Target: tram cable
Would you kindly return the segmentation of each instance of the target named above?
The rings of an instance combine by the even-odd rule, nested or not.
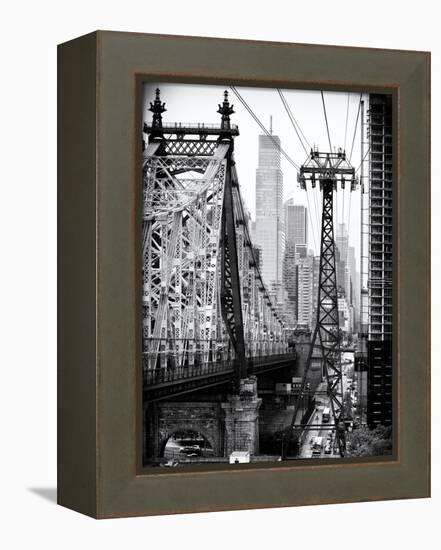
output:
[[[230,86],[230,88],[245,108],[262,130],[267,136],[271,138],[273,142],[276,147],[290,164],[298,171],[300,171],[299,165],[293,161],[291,157],[286,153],[279,143],[275,140],[273,135],[269,132],[259,119],[245,100],[234,86]]]

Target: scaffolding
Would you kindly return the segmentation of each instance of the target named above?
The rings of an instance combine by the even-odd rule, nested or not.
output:
[[[368,330],[367,347],[368,369],[368,394],[367,423],[371,428],[380,424],[389,426],[392,422],[392,239],[392,108],[391,97],[383,94],[370,94],[367,135],[369,143],[369,232],[368,254],[369,258],[368,281]]]

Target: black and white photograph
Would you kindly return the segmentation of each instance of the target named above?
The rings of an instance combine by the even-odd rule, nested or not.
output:
[[[385,456],[393,455],[392,282],[392,239],[393,183],[392,96],[366,92],[265,88],[160,82],[144,82],[142,105],[142,260],[142,464],[176,469],[197,463],[233,464]]]
[[[435,213],[441,188],[436,177],[436,154],[441,148],[441,45],[436,3],[374,0],[357,7],[352,1],[207,3],[199,0],[158,2],[25,2],[2,4],[2,205],[2,435],[2,513],[0,548],[59,550],[177,547],[181,550],[308,548],[374,550],[435,547],[441,508],[441,398],[441,369],[436,369],[441,300],[440,216]]]

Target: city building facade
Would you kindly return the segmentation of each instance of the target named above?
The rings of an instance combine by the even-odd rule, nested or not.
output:
[[[367,407],[367,421],[369,426],[392,425],[392,102],[390,96],[370,94],[369,103],[368,135],[370,151],[369,170],[369,236],[368,317],[367,360],[368,370]]]
[[[335,239],[336,249],[336,270],[337,286],[341,292],[345,292],[346,296],[348,295],[347,265],[349,241],[348,232],[345,223],[338,223],[336,227],[336,235]]]
[[[275,298],[276,303],[283,300],[282,289],[282,272],[285,243],[283,200],[283,177],[281,166],[280,139],[275,135],[260,135],[258,143],[258,167],[256,171],[256,209],[255,232],[256,243],[260,250],[261,270],[263,279],[268,290]]]
[[[315,327],[317,320],[318,293],[319,287],[319,276],[320,260],[320,256],[314,256],[312,261],[313,265],[313,277],[312,300],[312,323],[311,330],[313,331]]]
[[[308,240],[307,207],[295,204],[293,199],[289,199],[284,204],[284,211],[286,244],[293,244],[294,246],[297,244],[307,244]]]
[[[283,263],[283,282],[285,293],[285,302],[284,306],[285,314],[285,318],[292,327],[298,323],[299,295],[298,280],[299,276],[298,269],[298,259],[306,256],[307,252],[307,234],[308,230],[307,219],[307,210],[305,206],[295,204],[293,199],[290,199],[284,203],[285,241],[285,251]],[[304,308],[304,304],[300,307]]]
[[[298,244],[295,248],[296,253],[295,253],[297,273],[297,323],[299,326],[306,327],[311,330],[313,322],[313,257],[308,251],[306,244]]]

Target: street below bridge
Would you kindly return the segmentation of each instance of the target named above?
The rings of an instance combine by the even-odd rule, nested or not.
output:
[[[316,407],[307,425],[316,426],[321,426],[314,429],[305,429],[302,435],[302,441],[298,458],[322,458],[340,458],[339,452],[335,440],[335,432],[334,423],[331,415],[328,423],[323,421],[323,410],[331,407],[329,396],[326,395],[326,382],[322,382],[317,386],[316,393]],[[347,380],[348,380],[347,371],[353,366],[354,356],[354,352],[346,352],[342,354],[342,378],[343,398],[349,390]],[[319,456],[312,456],[312,444],[317,436],[323,438],[323,447]]]

